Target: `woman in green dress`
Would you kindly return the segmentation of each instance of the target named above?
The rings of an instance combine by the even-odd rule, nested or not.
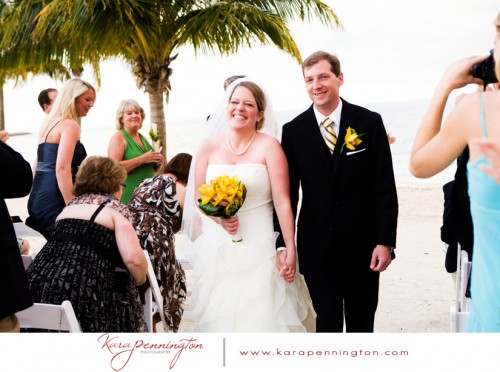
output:
[[[125,168],[128,173],[125,183],[126,187],[121,197],[120,201],[127,205],[135,188],[144,180],[155,176],[156,170],[165,161],[160,151],[154,151],[152,146],[148,139],[139,132],[145,119],[145,112],[138,102],[132,99],[127,99],[120,102],[116,115],[116,125],[117,131],[111,138],[108,148],[108,156],[118,161]]]

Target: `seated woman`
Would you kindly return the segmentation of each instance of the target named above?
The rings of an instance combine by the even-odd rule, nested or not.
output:
[[[35,302],[59,304],[68,299],[72,304],[83,332],[144,332],[143,308],[137,287],[146,282],[147,262],[130,219],[131,215],[127,208],[119,200],[121,193],[121,183],[126,177],[126,172],[118,162],[107,157],[91,156],[82,163],[78,171],[72,191],[76,197],[68,204],[57,218],[53,233],[48,241],[40,251],[26,272],[31,291]]]
[[[164,312],[168,325],[172,331],[177,332],[183,312],[182,305],[186,298],[186,280],[184,271],[177,260],[175,254],[175,239],[174,234],[179,231],[182,219],[182,209],[184,204],[186,183],[188,179],[192,156],[185,153],[180,153],[175,156],[164,166],[159,175],[153,178],[147,179],[136,188],[129,203],[129,208],[134,216],[134,224],[143,248],[148,250],[164,301]]]
[[[153,148],[149,142],[139,131],[142,127],[145,117],[145,113],[143,109],[136,100],[127,99],[120,102],[119,106],[116,113],[116,126],[117,132],[114,133],[110,140],[108,147],[108,156],[113,159],[118,160],[128,173],[125,183],[126,187],[120,199],[122,203],[128,204],[131,196],[138,184],[147,178],[155,176],[157,167],[163,163],[163,157],[160,151],[153,151]]]

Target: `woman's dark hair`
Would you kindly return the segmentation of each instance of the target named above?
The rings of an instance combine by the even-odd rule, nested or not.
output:
[[[172,158],[168,163],[166,163],[161,173],[165,174],[166,173],[170,173],[174,174],[177,178],[177,180],[185,184],[187,183],[189,175],[190,168],[192,160],[192,155],[185,153],[179,153]]]

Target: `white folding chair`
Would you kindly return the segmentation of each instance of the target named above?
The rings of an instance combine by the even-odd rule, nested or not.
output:
[[[149,282],[150,286],[145,293],[144,316],[146,325],[149,332],[153,332],[155,326],[153,323],[153,317],[157,312],[161,319],[165,333],[169,329],[164,315],[163,308],[163,298],[161,294],[155,274],[150,259],[149,254],[147,250],[143,250],[145,256],[147,260],[148,264],[147,278]]]
[[[25,269],[26,270],[32,262],[36,255],[36,253],[32,253],[27,255],[22,255],[23,264]]]
[[[470,298],[466,297],[466,292],[468,284],[471,265],[467,252],[460,249],[462,248],[458,245],[456,286],[455,303],[456,304],[451,306],[450,315],[451,313],[451,332],[464,332],[468,316],[470,312],[471,302]]]
[[[31,307],[17,313],[16,314],[21,328],[30,328],[66,331],[80,333],[82,332],[70,301],[66,300],[60,305],[40,303],[36,303]]]
[[[190,256],[181,251],[177,251],[175,252],[177,260],[180,264],[184,270],[191,270],[192,268],[192,266],[190,260]]]

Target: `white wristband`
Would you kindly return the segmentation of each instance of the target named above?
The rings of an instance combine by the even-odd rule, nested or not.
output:
[[[277,252],[286,251],[286,247],[278,247],[280,248],[277,248],[276,252],[277,250]]]

